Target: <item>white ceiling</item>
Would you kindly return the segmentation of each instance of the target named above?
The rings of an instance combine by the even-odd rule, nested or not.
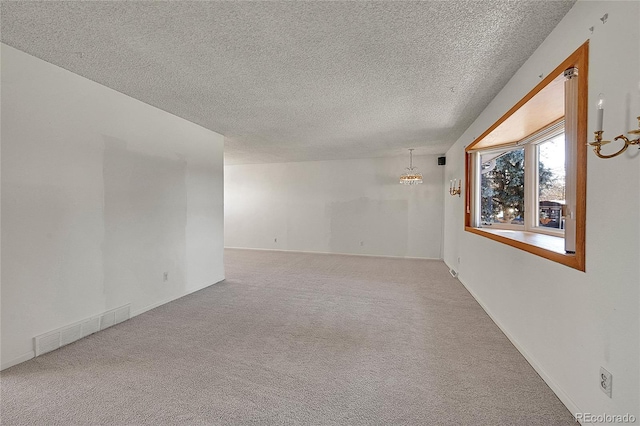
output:
[[[444,154],[570,9],[575,0],[561,1],[454,1],[394,2],[80,2],[34,1],[2,2],[2,42],[224,135],[226,164],[320,160],[406,155],[405,148],[416,148],[416,154]]]

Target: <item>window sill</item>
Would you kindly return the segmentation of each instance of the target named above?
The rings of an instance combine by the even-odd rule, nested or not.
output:
[[[465,227],[466,232],[467,231],[528,252],[547,259],[579,270],[584,271],[584,264],[576,254],[569,254],[564,251],[564,238],[556,236],[524,231],[499,229],[489,229],[483,228]]]

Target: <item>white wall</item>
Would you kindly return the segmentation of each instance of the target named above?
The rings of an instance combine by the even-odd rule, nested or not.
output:
[[[616,414],[632,413],[640,420],[640,353],[639,349],[640,293],[640,151],[634,147],[618,158],[607,160],[599,159],[589,150],[588,160],[586,262],[586,274],[465,231],[463,227],[464,200],[446,197],[444,255],[446,263],[458,270],[460,279],[527,357],[571,411]],[[595,102],[600,92],[606,93],[605,136],[611,138],[637,126],[636,116],[640,114],[640,29],[640,2],[601,2],[579,1],[565,18],[473,124],[447,153],[446,179],[464,176],[464,148],[492,124],[539,82],[539,74],[550,72],[585,41],[590,38],[589,103],[589,135],[593,134],[595,123]],[[600,365],[613,373],[613,399],[609,398],[599,390],[598,381]],[[606,13],[610,14],[605,25],[599,19]]]
[[[424,174],[424,185],[403,186],[398,183],[399,177],[408,165],[409,155],[395,158],[225,166],[225,243],[227,247],[235,247],[429,258],[441,258],[443,166],[437,166],[437,156],[414,156],[414,165]]]
[[[223,279],[223,140],[222,136],[2,44],[2,156],[1,160],[2,198],[2,366],[32,356],[32,337],[128,303],[135,314]],[[163,272],[168,272],[168,282],[163,281]]]

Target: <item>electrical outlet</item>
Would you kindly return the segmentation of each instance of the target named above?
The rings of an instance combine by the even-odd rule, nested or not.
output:
[[[274,242],[277,243],[277,238],[274,238]]]
[[[602,367],[600,369],[600,377],[599,381],[601,390],[610,398],[612,398],[612,374]]]
[[[164,282],[168,281],[168,272],[164,272],[163,276],[163,280]]]
[[[365,242],[361,241],[360,242],[360,246],[363,246],[363,243]]]
[[[457,263],[460,264],[461,263],[461,259],[459,256],[457,259]]]

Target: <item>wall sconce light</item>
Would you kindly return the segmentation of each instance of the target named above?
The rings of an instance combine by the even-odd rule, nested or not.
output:
[[[604,140],[602,139],[603,131],[604,97],[602,93],[599,96],[597,106],[597,122],[595,134],[595,142],[589,142],[588,145],[594,147],[594,152],[598,157],[606,159],[615,157],[623,153],[631,145],[640,145],[640,137],[631,140],[622,134],[614,138],[614,141],[620,140],[624,141],[624,146],[618,151],[612,154],[601,154],[601,146],[609,143],[612,141]],[[638,129],[629,131],[628,133],[634,135],[640,135],[640,116],[638,116]]]
[[[450,181],[450,185],[449,192],[451,196],[455,196],[456,195],[461,196],[461,180],[459,180],[455,179]],[[457,187],[456,189],[456,185],[457,183]]]

